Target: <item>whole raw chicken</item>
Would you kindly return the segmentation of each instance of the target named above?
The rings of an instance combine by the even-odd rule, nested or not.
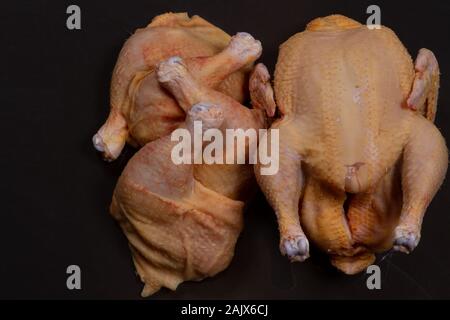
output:
[[[427,207],[443,181],[447,169],[448,155],[444,139],[433,123],[436,109],[439,77],[438,65],[432,51],[421,49],[414,65],[408,53],[393,31],[385,27],[372,29],[340,14],[312,20],[304,31],[293,36],[281,46],[275,74],[275,96],[282,118],[273,123],[272,129],[278,129],[280,137],[280,169],[276,175],[259,175],[260,164],[255,171],[259,184],[277,215],[279,227],[281,252],[294,261],[304,261],[309,255],[309,239],[321,249],[329,254],[333,265],[348,275],[362,271],[376,259],[374,253],[392,248],[407,253],[411,252],[419,243],[422,220]]]
[[[117,183],[110,208],[111,213],[118,221],[128,239],[137,271],[144,284],[142,296],[148,296],[165,287],[175,290],[180,283],[187,280],[199,280],[216,274],[228,266],[234,254],[234,248],[243,225],[243,209],[246,201],[256,188],[252,164],[175,164],[172,158],[172,150],[179,143],[171,139],[172,130],[179,128],[187,129],[193,138],[194,121],[201,121],[204,131],[208,129],[258,129],[267,127],[267,116],[274,116],[275,106],[268,70],[261,64],[249,69],[262,53],[261,43],[245,32],[231,37],[198,17],[189,18],[184,14],[167,14],[155,18],[147,29],[140,31],[127,41],[117,63],[111,85],[111,113],[106,123],[93,138],[94,146],[101,151],[107,160],[113,160],[120,154],[126,139],[132,139],[139,145],[144,145],[129,161]],[[249,89],[253,110],[240,103]],[[222,151],[225,160],[230,151],[226,145]],[[247,80],[247,70],[253,70]],[[250,157],[238,153],[237,157]]]
[[[222,51],[228,44],[231,37],[225,32],[198,16],[189,17],[186,13],[167,13],[155,17],[147,27],[136,31],[125,43],[120,53],[112,75],[110,94],[110,113],[106,122],[93,138],[94,147],[101,152],[106,160],[112,161],[119,156],[126,142],[138,147],[168,134],[181,125],[186,117],[184,112],[170,94],[159,85],[154,72],[157,64],[173,56],[178,56],[182,58],[196,58],[189,61],[190,69],[195,70],[195,75],[198,80],[206,85],[232,97],[242,103],[247,98],[248,86],[248,76],[253,66],[250,62],[244,67],[237,68],[235,64],[223,69],[223,66],[233,63],[225,54],[211,62],[209,57]],[[233,68],[235,72],[229,73],[229,68]]]

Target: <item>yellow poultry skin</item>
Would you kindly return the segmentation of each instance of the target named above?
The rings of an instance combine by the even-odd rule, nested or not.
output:
[[[339,14],[316,19],[309,23],[305,31],[294,35],[281,46],[274,78],[276,101],[281,117],[271,125],[280,131],[280,168],[277,174],[272,176],[259,175],[261,165],[256,165],[255,172],[260,186],[278,218],[281,252],[294,261],[304,261],[309,255],[309,240],[329,254],[333,265],[347,274],[359,273],[375,261],[374,253],[392,249],[410,253],[419,242],[422,220],[427,207],[443,181],[447,170],[448,154],[444,139],[433,123],[435,114],[439,81],[439,68],[433,53],[426,49],[421,49],[414,65],[410,56],[393,31],[385,27],[371,30],[363,25]]]

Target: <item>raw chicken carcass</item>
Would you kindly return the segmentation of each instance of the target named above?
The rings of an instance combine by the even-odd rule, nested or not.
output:
[[[247,98],[248,86],[248,75],[252,68],[251,62],[241,69],[234,66],[235,72],[230,73],[221,66],[234,63],[226,54],[219,56],[211,61],[209,57],[215,55],[223,50],[229,42],[231,37],[226,33],[198,16],[188,17],[187,13],[167,13],[156,17],[152,21],[146,28],[137,30],[126,42],[121,51],[112,75],[110,98],[111,109],[107,120],[93,138],[94,147],[100,151],[105,159],[111,161],[118,157],[127,141],[135,146],[143,146],[146,142],[152,141],[168,134],[184,122],[185,116],[184,111],[167,91],[162,88],[156,79],[155,68],[158,63],[172,56],[178,56],[182,58],[194,58],[186,61],[198,81],[234,98],[241,103]]]
[[[119,222],[128,239],[137,271],[145,285],[141,295],[149,296],[163,287],[175,290],[180,283],[187,280],[199,280],[216,274],[226,268],[233,257],[235,244],[242,228],[244,199],[255,185],[252,165],[232,164],[174,164],[171,154],[178,141],[171,141],[171,135],[166,135],[145,145],[132,157],[120,177],[114,192],[111,208],[111,213]],[[250,77],[250,93],[255,109],[248,109],[231,97],[209,87],[198,75],[199,69],[190,67],[189,59],[184,60],[179,57],[172,57],[156,66],[155,79],[174,99],[187,116],[181,127],[190,131],[193,137],[193,121],[202,121],[203,129],[216,128],[222,131],[226,129],[258,129],[266,127],[266,114],[273,115],[275,104],[273,100],[267,69],[261,63],[256,66]],[[232,38],[227,48],[218,54],[210,57],[203,67],[207,69],[224,61],[230,62],[221,66],[220,76],[227,76],[257,59],[261,53],[261,44],[248,34],[240,33]],[[230,150],[223,149],[224,160]]]
[[[419,243],[422,220],[426,209],[442,182],[447,169],[448,155],[444,139],[433,123],[436,107],[439,77],[438,64],[432,52],[421,48],[414,66],[408,53],[393,31],[385,27],[371,30],[363,25],[340,14],[316,19],[309,23],[305,31],[293,36],[281,46],[275,73],[275,92],[277,105],[282,117],[272,124],[272,129],[278,129],[280,137],[280,161],[278,174],[271,176],[260,176],[260,164],[255,167],[258,182],[278,217],[281,252],[294,261],[304,261],[309,255],[309,239],[330,256],[332,264],[345,273],[353,274],[361,271],[376,260],[374,253],[392,248],[408,253]]]

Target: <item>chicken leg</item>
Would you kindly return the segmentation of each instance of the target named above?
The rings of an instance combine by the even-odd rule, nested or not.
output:
[[[394,249],[401,252],[410,253],[417,245],[420,239],[420,233],[422,222],[426,209],[442,183],[448,166],[448,153],[444,138],[438,130],[432,123],[421,116],[417,116],[412,125],[412,131],[403,153],[402,181],[403,197],[403,204],[399,224],[395,230],[395,234]]]
[[[304,182],[301,166],[301,160],[300,153],[295,142],[299,140],[298,133],[294,130],[290,130],[290,126],[286,125],[287,120],[282,120],[274,123],[268,133],[268,137],[267,141],[272,141],[270,137],[272,130],[280,130],[279,153],[279,171],[274,175],[262,175],[261,172],[262,165],[258,162],[255,166],[255,174],[258,182],[269,203],[273,208],[277,217],[280,235],[280,250],[283,255],[287,255],[291,261],[303,261],[309,257],[309,244],[300,224],[299,215],[299,202]]]

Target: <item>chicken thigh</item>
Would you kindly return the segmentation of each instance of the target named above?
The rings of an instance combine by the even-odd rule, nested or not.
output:
[[[275,73],[275,96],[281,116],[270,128],[280,130],[279,172],[274,175],[259,175],[261,165],[256,165],[255,170],[258,182],[277,216],[280,234],[280,251],[294,261],[304,261],[309,255],[309,240],[329,254],[333,265],[348,275],[362,271],[375,261],[375,253],[391,249],[409,253],[418,245],[423,215],[443,180],[447,171],[448,155],[444,139],[433,123],[436,107],[439,78],[438,64],[432,52],[426,49],[421,49],[414,65],[406,49],[392,31],[384,26],[373,30],[340,14],[316,19],[309,23],[305,31],[293,36],[281,46]]]

